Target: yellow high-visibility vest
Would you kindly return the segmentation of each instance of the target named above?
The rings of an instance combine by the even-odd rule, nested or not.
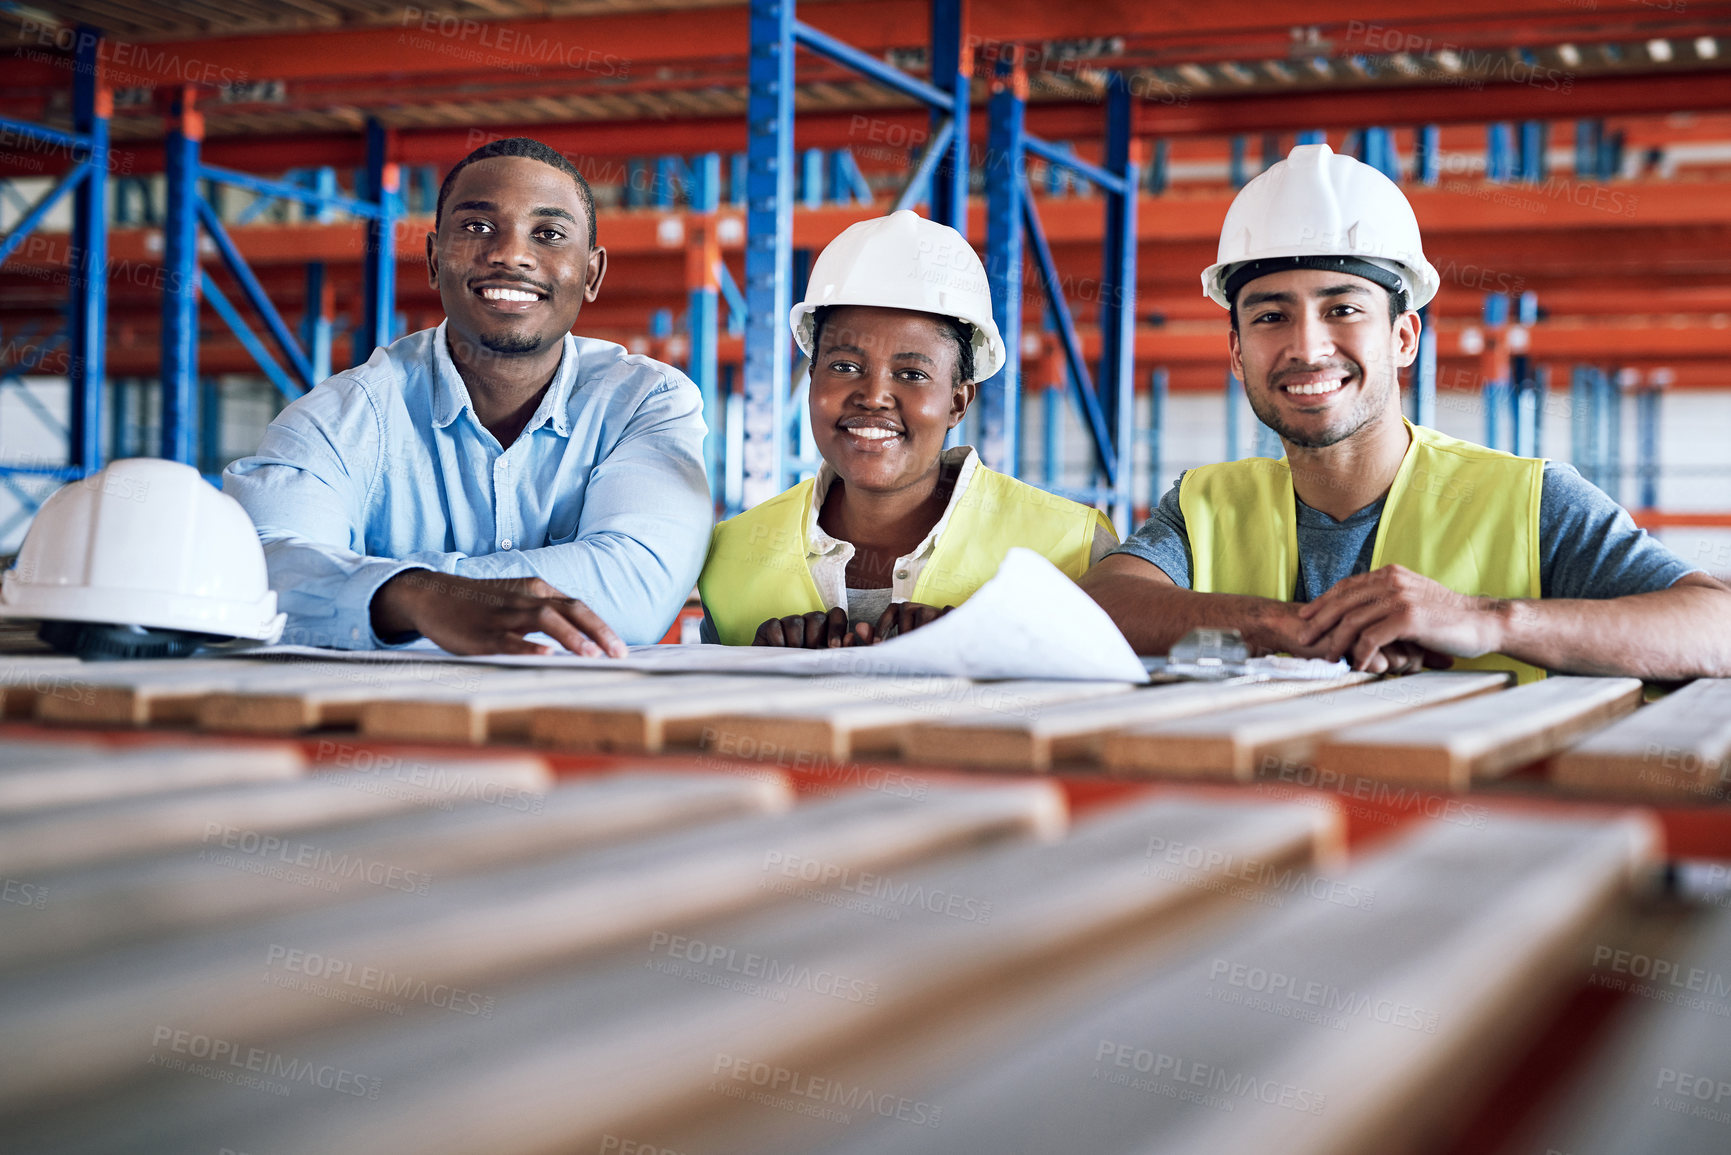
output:
[[[1466,442],[1406,422],[1412,440],[1389,491],[1376,532],[1371,568],[1397,563],[1462,594],[1506,598],[1540,597],[1539,518],[1544,459],[1518,457]],[[1291,602],[1296,592],[1298,565],[1296,500],[1288,461],[1257,458],[1193,468],[1184,475],[1179,495],[1192,559],[1192,588],[1200,592],[1242,594]],[[1544,671],[1499,653],[1472,659],[1456,659],[1454,669],[1510,670],[1524,683],[1544,677]]]
[[[1039,489],[979,465],[955,507],[914,587],[911,601],[937,606],[958,605],[994,575],[1010,547],[1034,549],[1074,580],[1087,570],[1096,527],[1112,528],[1101,512]],[[748,645],[764,620],[826,610],[809,568],[808,516],[816,481],[812,478],[716,527],[699,582],[699,591],[718,637],[727,645]]]

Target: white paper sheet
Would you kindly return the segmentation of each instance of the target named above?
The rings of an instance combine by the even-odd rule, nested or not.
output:
[[[235,656],[295,655],[362,661],[434,660],[520,667],[625,668],[664,673],[830,674],[964,677],[978,680],[1021,679],[1147,682],[1143,664],[1103,610],[1045,558],[1028,549],[1011,549],[996,575],[954,611],[922,628],[873,647],[814,650],[706,645],[653,645],[633,647],[627,659],[582,658],[563,652],[542,656],[503,655],[459,658],[432,647],[398,651],[338,651],[296,646],[262,647]]]

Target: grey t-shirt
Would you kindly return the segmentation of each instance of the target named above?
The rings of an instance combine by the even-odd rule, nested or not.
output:
[[[1621,506],[1565,463],[1545,463],[1539,513],[1540,529],[1541,596],[1553,598],[1611,598],[1663,590],[1694,569],[1638,526]],[[1339,522],[1299,501],[1297,507],[1298,580],[1295,601],[1311,602],[1347,576],[1368,572],[1384,501],[1378,501]],[[1157,566],[1182,588],[1191,587],[1191,554],[1178,495],[1183,476],[1163,497],[1147,521],[1114,552],[1131,554]]]

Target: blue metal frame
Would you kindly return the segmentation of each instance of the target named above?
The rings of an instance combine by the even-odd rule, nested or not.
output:
[[[990,284],[994,319],[1005,344],[1005,362],[994,375],[980,383],[976,403],[979,426],[979,453],[986,466],[1014,476],[1018,471],[1024,246],[1024,202],[1028,197],[1025,176],[1025,102],[1018,86],[1016,51],[1006,49],[995,62],[989,108],[985,266]],[[1056,315],[1074,374],[1081,365],[1080,347],[1066,312]],[[1036,228],[1033,234],[1036,251],[1045,240]],[[1049,290],[1048,299],[1057,303],[1063,299]],[[1051,283],[1058,284],[1054,268]]]
[[[971,171],[969,153],[969,107],[971,67],[963,68],[965,12],[965,0],[930,0],[929,72],[932,85],[945,93],[951,102],[948,115],[934,107],[931,113],[932,137],[927,146],[927,153],[939,166],[925,178],[930,184],[930,218],[950,226],[966,237],[968,233],[967,211]],[[918,174],[909,187],[926,187]]]
[[[0,482],[18,499],[25,514],[34,512],[39,499],[10,481],[10,474],[75,478],[102,467],[101,412],[105,367],[108,250],[106,205],[110,163],[109,130],[111,94],[101,75],[101,33],[82,25],[77,30],[72,100],[73,128],[72,133],[0,117],[0,127],[21,139],[62,148],[74,158],[65,176],[31,207],[0,241],[0,263],[4,262],[67,193],[73,195],[68,318],[66,337],[70,394],[67,465],[64,469],[46,469],[39,465],[0,466]],[[41,341],[34,358],[3,368],[7,381],[39,363],[51,351],[59,351],[58,337]],[[47,413],[19,379],[20,394],[33,409]]]
[[[1025,248],[1045,292],[1050,319],[1064,349],[1072,396],[1095,449],[1096,484],[1083,490],[1087,500],[1103,499],[1120,534],[1127,534],[1133,514],[1134,373],[1137,234],[1136,208],[1141,176],[1132,156],[1132,103],[1128,85],[1116,74],[1107,82],[1104,162],[1098,165],[1026,132],[1024,80],[1017,52],[1003,52],[996,62],[989,105],[986,266],[992,289],[995,320],[1006,342],[1007,362],[997,375],[982,384],[979,399],[981,457],[989,467],[1015,475],[1019,460],[1020,350],[1023,260]],[[1092,183],[1104,193],[1106,216],[1099,310],[1103,353],[1097,376],[1086,365],[1072,315],[1027,182],[1025,161],[1032,155]]]
[[[751,0],[747,156],[745,290],[747,314],[739,446],[742,466],[738,499],[747,508],[777,494],[783,487],[784,404],[791,374],[790,339],[784,326],[791,307],[792,212],[794,191],[793,90],[795,43],[794,0]]]
[[[1659,435],[1662,388],[1650,381],[1647,386],[1636,393],[1637,447],[1637,472],[1640,508],[1650,510],[1658,508],[1659,457]]]
[[[948,125],[937,127],[908,189],[897,199],[896,207],[907,207],[924,196],[932,201],[932,217],[966,232],[968,75],[962,67],[964,0],[934,0],[932,7],[932,81],[921,80],[796,19],[795,0],[752,0],[745,170],[746,241],[744,299],[746,317],[742,402],[727,407],[729,445],[737,443],[742,459],[736,488],[731,474],[726,480],[728,512],[752,506],[782,491],[793,463],[787,455],[792,359],[790,338],[785,327],[798,277],[792,243],[792,210],[797,190],[821,200],[825,155],[820,152],[796,159],[793,147],[794,58],[800,47],[841,64],[898,93],[918,100]],[[858,198],[869,199],[870,190],[849,161],[831,160],[831,183]],[[740,184],[736,168],[733,186],[736,199]],[[736,409],[742,430],[732,424]]]
[[[202,125],[189,88],[176,93],[171,106],[165,152],[164,262],[166,286],[162,302],[161,359],[163,410],[160,451],[163,457],[192,464],[198,463],[200,413],[208,420],[215,409],[201,404],[198,365],[198,312],[202,295],[281,394],[290,400],[317,385],[331,370],[331,324],[323,315],[324,267],[316,262],[308,265],[308,310],[299,336],[277,310],[225,227],[214,199],[225,185],[243,188],[260,197],[299,203],[323,218],[336,209],[364,219],[368,231],[361,324],[354,332],[351,354],[356,364],[366,360],[375,346],[389,342],[394,325],[395,291],[394,228],[401,211],[398,169],[385,160],[389,138],[378,122],[369,122],[363,197],[339,193],[332,170],[315,170],[309,184],[270,179],[204,163],[201,156]],[[197,243],[201,226],[283,360],[274,357],[238,308],[200,266]]]

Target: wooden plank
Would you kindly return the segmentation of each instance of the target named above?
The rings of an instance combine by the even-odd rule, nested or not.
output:
[[[1553,753],[1579,737],[1636,709],[1643,689],[1639,679],[1559,676],[1494,694],[1332,734],[1319,743],[1314,759],[1319,771],[1413,783],[1441,789],[1467,790],[1475,780],[1491,779]]]
[[[187,745],[114,748],[82,743],[31,742],[10,744],[0,749],[0,815],[74,804],[223,784],[280,780],[298,777],[306,767],[306,756],[297,746],[257,743],[245,746]]]
[[[480,991],[481,986],[696,920],[775,901],[765,860],[813,861],[839,871],[876,870],[1000,838],[1049,835],[1064,825],[1063,793],[1044,785],[932,790],[918,800],[862,791],[782,816],[750,818],[458,881],[411,902],[392,896],[276,918],[245,927],[123,949],[13,975],[0,989],[0,1111],[85,1093],[101,1081],[135,1077],[148,1066],[159,1025],[246,1043],[376,1013],[365,1002],[390,1005],[387,995],[360,1001],[318,997],[314,987],[336,974],[376,976],[375,995],[388,983],[417,1010],[432,1006],[420,992]]]
[[[63,692],[69,676],[77,671],[82,664],[77,658],[61,655],[7,655],[0,663],[0,718],[26,718],[34,715],[38,699],[45,694]]]
[[[896,753],[908,727],[937,723],[960,714],[1020,718],[1045,705],[1096,700],[1130,692],[1131,684],[1119,682],[1033,681],[966,683],[947,692],[897,692],[886,686],[882,694],[865,700],[756,703],[750,708],[716,715],[706,720],[702,742],[710,749],[767,749],[839,760],[862,755]]]
[[[1525,1136],[1521,1150],[1541,1153],[1551,1150],[1576,1155],[1626,1155],[1635,1151],[1663,1155],[1720,1155],[1731,1147],[1731,1050],[1725,1021],[1731,1013],[1731,985],[1725,970],[1731,955],[1731,908],[1709,907],[1693,910],[1690,924],[1677,941],[1652,954],[1601,943],[1593,950],[1594,984],[1627,994],[1619,1022],[1551,1112]]]
[[[223,1103],[226,1088],[188,1087],[179,1097],[153,1100],[128,1136],[164,1150],[199,1150],[219,1131],[245,1150],[410,1152],[445,1155],[471,1150],[481,1134],[491,1155],[600,1150],[606,1134],[639,1135],[643,1120],[716,1103],[717,1057],[740,1056],[770,1068],[803,1069],[814,1054],[844,1050],[890,1025],[938,1012],[950,1001],[1019,969],[1056,969],[1110,939],[1182,917],[1199,901],[1231,902],[1220,885],[1234,862],[1304,869],[1341,836],[1338,815],[1312,808],[1168,799],[1091,821],[1054,846],[991,849],[958,863],[882,879],[888,886],[940,897],[900,901],[896,920],[804,903],[693,930],[702,946],[677,945],[669,929],[644,935],[633,955],[500,998],[493,1021],[479,1023],[450,1016],[377,1026],[366,1035],[302,1041],[327,1063],[377,1077],[382,1094],[363,1111],[321,1110],[319,1103],[263,1103],[243,1118]],[[1200,848],[1211,865],[1187,875],[1150,879],[1149,840]],[[96,1134],[30,1135],[34,1152],[109,1150]],[[758,960],[747,972],[781,997],[772,999],[727,988],[745,959]],[[463,1055],[463,1061],[429,1067],[426,1055]],[[813,973],[841,982],[841,994],[824,983],[800,980]]]
[[[1060,762],[1098,760],[1106,735],[1126,727],[1329,691],[1371,679],[1369,674],[1353,674],[1326,681],[1184,683],[1137,689],[1101,700],[1063,703],[1032,710],[1024,717],[1010,717],[985,711],[969,716],[957,716],[941,724],[914,726],[907,730],[900,745],[905,760],[989,768],[1045,771]]]
[[[544,792],[551,778],[541,759],[521,756],[458,760],[427,760],[393,763],[390,773],[322,773],[286,782],[247,783],[140,796],[112,801],[17,813],[0,817],[0,874],[32,874],[181,847],[196,847],[212,828],[231,827],[268,835],[338,824],[429,806],[443,806],[501,791]]]
[[[152,724],[185,724],[195,720],[197,703],[207,694],[233,688],[241,679],[288,677],[344,664],[229,658],[203,659],[191,658],[89,663],[67,676],[56,693],[42,695],[36,703],[35,716],[42,721],[92,726],[142,726]]]
[[[908,687],[910,682],[933,694],[951,693],[968,682],[951,678],[879,679],[842,677],[798,678],[760,676],[736,677],[712,691],[696,694],[669,690],[661,678],[642,699],[602,705],[575,705],[536,712],[531,731],[535,745],[562,750],[649,753],[675,746],[698,746],[714,718],[770,700],[785,705],[853,702],[886,692],[886,687]]]
[[[484,692],[467,694],[452,692],[367,702],[360,711],[359,732],[365,736],[384,739],[440,741],[475,744],[491,741],[525,742],[532,740],[535,720],[544,713],[739,688],[740,677],[725,675],[640,675],[616,681],[568,682],[569,672],[561,672],[558,678],[512,687],[488,683]]]
[[[194,929],[397,892],[423,895],[463,875],[752,813],[780,813],[792,807],[792,789],[783,777],[700,774],[629,773],[588,778],[536,796],[501,797],[496,804],[393,815],[337,828],[269,836],[231,825],[205,830],[197,849],[40,875],[35,885],[53,899],[40,908],[0,903],[0,968]]]
[[[1700,679],[1642,708],[1557,754],[1550,763],[1550,779],[1563,787],[1625,796],[1715,802],[1731,801],[1731,679]]]
[[[430,684],[451,686],[461,693],[481,693],[497,672],[474,664],[448,665],[415,662],[396,664],[350,664],[339,678],[324,674],[264,683],[245,683],[235,691],[206,695],[198,705],[197,722],[201,729],[252,733],[291,734],[322,727],[355,725],[366,703],[390,700],[398,694],[423,695]],[[573,688],[584,685],[601,686],[640,679],[643,675],[627,670],[562,671],[561,684]]]
[[[1338,730],[1505,688],[1510,676],[1499,673],[1431,673],[1374,682],[1329,692],[1165,722],[1130,727],[1111,734],[1104,741],[1102,760],[1109,769],[1126,774],[1182,775],[1248,781],[1254,779],[1259,768],[1282,759],[1300,761],[1310,756],[1321,736]]]
[[[987,1069],[903,1093],[943,1106],[941,1130],[868,1125],[826,1150],[857,1155],[892,1148],[903,1155],[934,1155],[955,1151],[1279,1152],[1283,1155],[1373,1155],[1436,1148],[1572,989],[1606,919],[1627,913],[1662,852],[1658,825],[1643,817],[1586,821],[1494,816],[1482,827],[1435,822],[1280,911],[1209,943],[1186,964],[1162,970],[1128,991],[1110,994],[1064,1026],[1023,1044]]]

